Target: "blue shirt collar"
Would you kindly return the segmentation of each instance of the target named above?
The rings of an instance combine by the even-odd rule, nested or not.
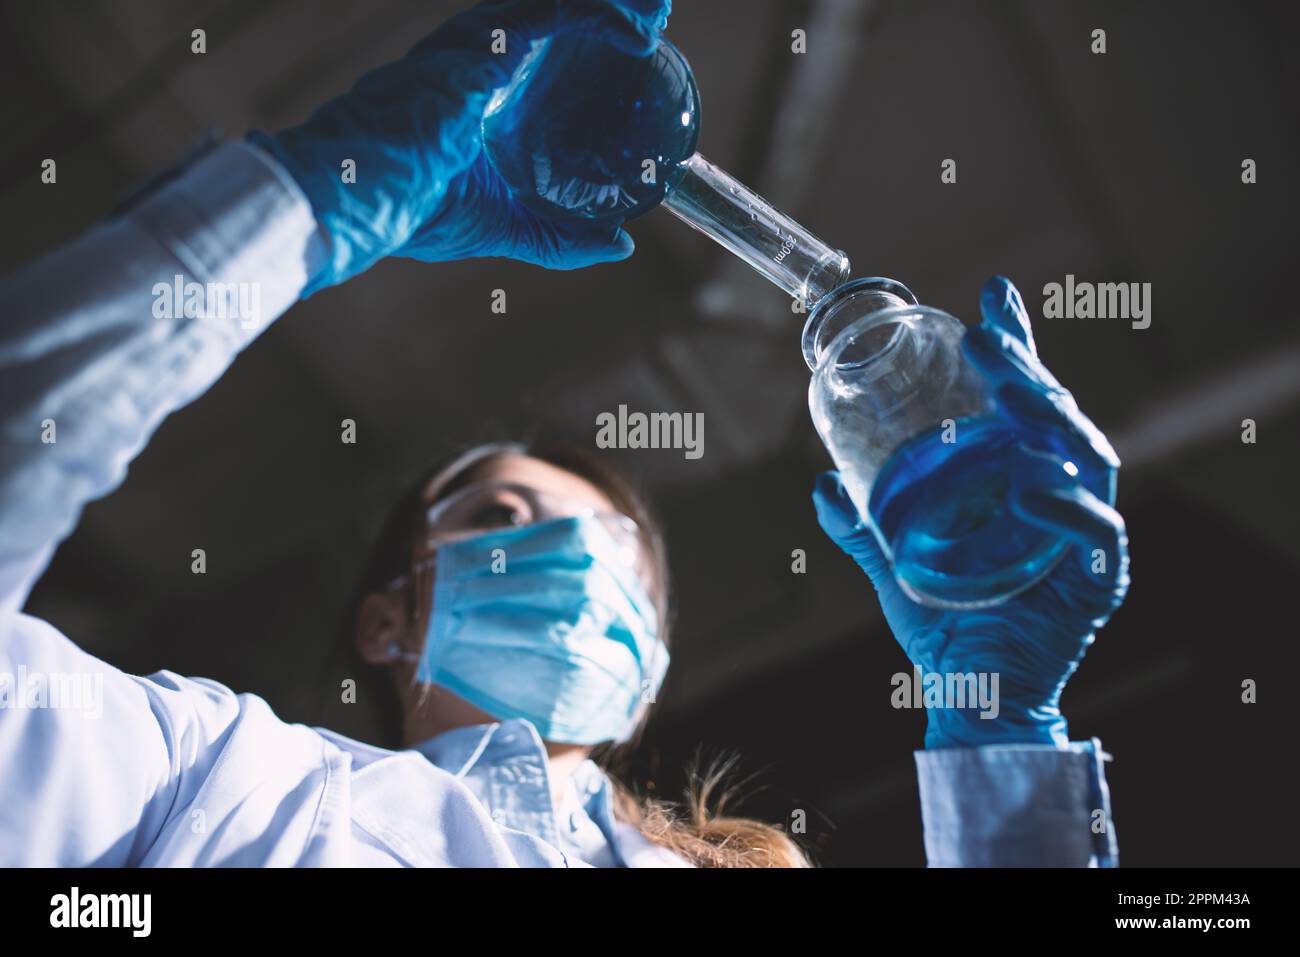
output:
[[[611,782],[595,763],[587,759],[573,771],[559,809],[553,800],[545,745],[531,722],[518,718],[505,721],[460,727],[442,733],[412,747],[438,767],[460,778],[500,825],[529,833],[559,848],[578,853],[586,860],[611,855],[616,863],[623,863],[615,833]]]

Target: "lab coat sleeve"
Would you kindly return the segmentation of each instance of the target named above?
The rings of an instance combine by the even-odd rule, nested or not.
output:
[[[110,220],[0,282],[0,444],[0,615],[14,615],[60,541],[73,530],[84,504],[115,489],[129,465],[167,414],[203,394],[261,329],[292,305],[324,254],[325,244],[304,196],[275,162],[248,143],[223,143],[122,217]]]
[[[1097,739],[1061,748],[1028,745],[916,751],[927,862],[934,867],[1110,867],[1118,865],[1118,852],[1103,764],[1108,758]]]
[[[220,685],[162,674],[146,679],[129,676],[85,653],[48,623],[19,612],[29,590],[87,501],[111,492],[165,415],[200,396],[263,327],[294,303],[325,247],[305,199],[289,178],[264,154],[243,143],[226,143],[188,167],[129,211],[0,281],[0,575],[0,863],[123,865],[138,862],[166,821],[200,785],[240,713],[241,700]],[[202,310],[187,310],[174,291],[241,291],[245,298],[222,319],[205,295]],[[62,683],[62,705],[55,706],[54,682]]]

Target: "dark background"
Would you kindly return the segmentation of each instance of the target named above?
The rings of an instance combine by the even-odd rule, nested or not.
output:
[[[1133,588],[1063,696],[1074,739],[1099,735],[1116,760],[1108,767],[1124,864],[1296,864],[1295,596],[1300,593],[1300,511],[1294,505],[1300,401],[1300,337],[1290,291],[1296,275],[1297,58],[1286,3],[679,1],[668,32],[693,64],[704,100],[701,151],[851,255],[857,274],[899,277],[925,301],[972,321],[982,280],[1000,271],[1024,289],[1044,359],[1116,445],[1123,460],[1119,504],[1131,527]],[[785,298],[661,210],[630,225],[639,248],[630,262],[567,274],[494,259],[433,266],[395,260],[296,307],[246,351],[208,397],[168,419],[119,491],[90,507],[27,605],[94,653],[132,672],[170,668],[264,695],[283,716],[374,739],[374,708],[338,705],[340,624],[360,561],[388,501],[418,470],[464,443],[546,427],[592,444],[596,413],[618,409],[704,412],[705,457],[688,462],[679,451],[625,452],[619,461],[646,486],[667,522],[678,606],[674,667],[639,760],[641,780],[672,796],[692,755],[737,751],[766,787],[741,808],[779,822],[801,807],[823,864],[919,865],[923,860],[912,751],[921,741],[923,715],[889,708],[890,676],[909,667],[883,625],[869,584],[818,530],[809,498],[813,475],[828,463],[808,419],[798,323]],[[207,127],[280,129],[409,45],[460,5],[426,0],[83,1],[6,3],[0,9],[0,89],[4,90],[0,265],[6,271],[92,225],[133,182],[179,155]],[[1144,332],[1121,320],[1043,320],[1041,287],[1070,272],[1081,280],[1152,282],[1154,321]],[[40,160],[58,158],[58,189],[40,185]],[[339,443],[340,419],[357,420],[359,444]],[[790,30],[808,30],[808,54],[790,53]],[[190,54],[192,28],[207,29],[208,54]],[[194,547],[207,549],[208,575],[189,573]],[[958,184],[940,184],[942,159],[958,160]],[[490,313],[494,288],[508,290],[508,315]],[[1107,30],[1108,53],[1090,53],[1092,28]],[[793,548],[807,549],[808,574],[791,574]],[[1245,678],[1259,682],[1259,704],[1240,703]],[[1245,157],[1258,162],[1258,184],[1240,183]],[[1258,421],[1258,444],[1240,442],[1245,417]]]

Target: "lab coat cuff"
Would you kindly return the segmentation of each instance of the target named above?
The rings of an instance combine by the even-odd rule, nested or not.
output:
[[[1118,866],[1118,851],[1104,771],[1105,754],[1098,739],[1056,747],[1048,745],[993,746],[916,751],[926,853],[930,867],[1027,866],[1050,867]]]
[[[200,301],[239,304],[220,317],[228,321],[241,348],[268,324],[297,301],[310,276],[320,269],[328,253],[307,200],[297,185],[269,155],[245,141],[227,141],[208,152],[128,213],[127,217],[169,250],[184,268],[185,275],[175,275],[177,312],[182,313],[180,305]]]

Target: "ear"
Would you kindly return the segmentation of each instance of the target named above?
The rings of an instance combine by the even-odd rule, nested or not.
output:
[[[357,619],[356,646],[361,658],[369,664],[383,664],[392,662],[411,650],[406,647],[410,640],[412,632],[404,591],[370,593],[362,600]]]

